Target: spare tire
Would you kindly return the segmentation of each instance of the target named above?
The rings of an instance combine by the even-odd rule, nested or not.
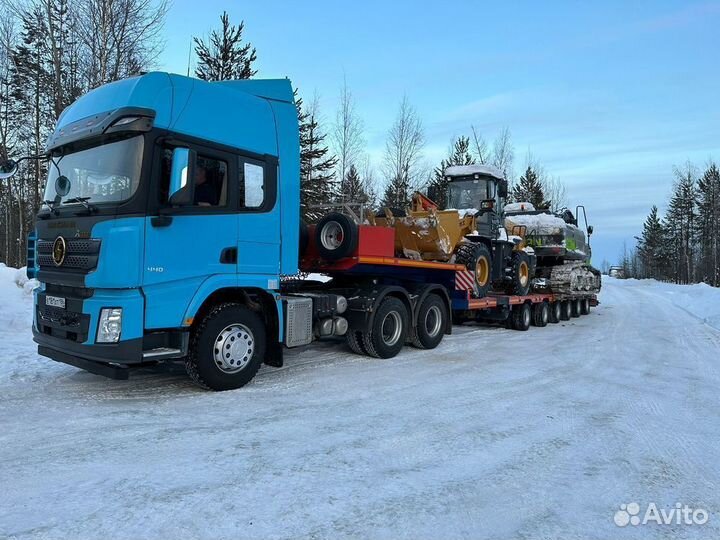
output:
[[[333,261],[348,257],[353,254],[357,246],[359,233],[357,224],[350,218],[343,214],[334,212],[325,216],[318,222],[315,232],[315,239],[319,255],[326,260]]]

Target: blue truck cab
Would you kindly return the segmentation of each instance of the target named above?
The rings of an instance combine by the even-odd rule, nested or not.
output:
[[[158,71],[102,86],[77,100],[63,112],[46,147],[51,160],[42,210],[38,213],[30,261],[40,285],[35,291],[34,338],[44,356],[103,374],[122,378],[126,368],[167,359],[208,355],[219,369],[216,375],[192,360],[188,370],[197,383],[217,389],[237,387],[251,379],[262,361],[281,366],[285,310],[280,291],[281,276],[298,273],[300,187],[298,117],[289,80],[256,80],[209,82]]]

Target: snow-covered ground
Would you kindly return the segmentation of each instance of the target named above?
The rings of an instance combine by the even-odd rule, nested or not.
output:
[[[605,280],[600,306],[586,317],[524,333],[488,327],[460,327],[434,352],[408,349],[391,361],[354,356],[342,345],[322,344],[289,353],[284,369],[264,368],[250,386],[234,392],[210,393],[195,389],[181,370],[139,373],[128,381],[111,381],[38,357],[29,334],[31,297],[14,283],[16,271],[0,267],[0,538],[119,538],[423,538],[717,538],[720,534],[720,331],[703,322],[718,323],[720,291],[700,286],[682,287],[646,282]],[[623,502],[672,509],[677,502],[709,512],[706,525],[614,525],[613,516]]]

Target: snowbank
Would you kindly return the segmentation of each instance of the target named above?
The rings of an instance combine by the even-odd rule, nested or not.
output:
[[[688,285],[682,285],[661,282],[653,279],[618,279],[603,275],[603,280],[611,280],[615,284],[626,287],[631,287],[643,292],[661,297],[690,314],[716,329],[720,329],[720,288],[716,288],[704,283]]]

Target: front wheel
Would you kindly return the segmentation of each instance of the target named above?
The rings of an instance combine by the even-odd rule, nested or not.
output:
[[[185,363],[187,373],[194,382],[202,387],[218,391],[240,388],[252,380],[263,361],[266,347],[266,335],[264,322],[258,313],[241,304],[227,303],[214,307],[192,334],[189,353]]]
[[[512,253],[511,266],[510,284],[507,291],[509,294],[523,296],[527,295],[529,291],[531,283],[531,270],[530,257],[523,251],[516,251]]]

